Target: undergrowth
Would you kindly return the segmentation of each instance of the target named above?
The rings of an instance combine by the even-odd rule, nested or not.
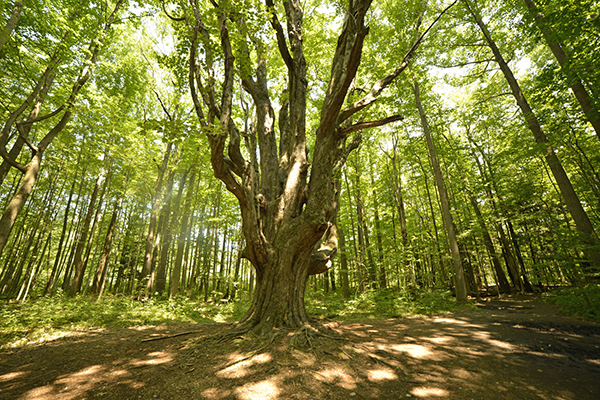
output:
[[[154,298],[141,302],[128,297],[107,296],[98,301],[92,298],[80,297],[71,298],[59,296],[52,298],[43,297],[25,302],[5,304],[0,306],[0,348],[14,347],[51,340],[87,329],[183,323],[220,322],[231,322],[241,319],[250,303],[243,300],[223,304],[202,302],[179,297],[174,300]],[[346,300],[336,291],[326,296],[319,292],[313,292],[309,290],[306,294],[306,308],[309,315],[318,319],[335,317],[339,319],[350,320],[369,318],[387,318],[411,315],[431,315],[454,311],[459,306],[449,292],[420,292],[409,296],[400,292],[390,290],[368,291]]]
[[[389,290],[370,290],[345,299],[337,292],[331,293],[325,296],[321,293],[307,293],[305,304],[308,314],[316,318],[339,317],[346,320],[369,318],[395,318],[413,315],[436,315],[454,311],[462,307],[470,307],[470,305],[459,305],[449,291],[427,291],[412,293]]]
[[[566,287],[558,288],[546,294],[545,299],[550,302],[559,306],[561,311],[568,315],[573,315],[593,320],[600,322],[600,285],[596,284],[591,284],[581,287]]]
[[[52,298],[43,297],[25,302],[0,305],[0,348],[17,346],[35,342],[41,342],[66,335],[70,332],[90,328],[104,328],[181,323],[218,322],[231,322],[242,317],[245,310],[242,302],[221,304],[199,302],[182,297],[172,300],[151,298],[141,302],[128,297],[113,297],[107,296],[98,301],[94,298],[79,297],[71,298],[59,296]]]

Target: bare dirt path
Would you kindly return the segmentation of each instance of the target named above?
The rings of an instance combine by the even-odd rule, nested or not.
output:
[[[478,304],[478,310],[438,316],[345,322],[327,321],[328,325],[346,339],[308,337],[302,350],[290,347],[287,337],[251,350],[257,343],[244,337],[223,345],[212,341],[197,342],[198,338],[229,329],[226,324],[195,324],[86,331],[80,335],[38,345],[0,352],[0,399],[255,399],[390,399],[413,398],[450,399],[600,399],[600,327],[590,322],[560,315],[555,307],[539,301],[536,296],[517,295]],[[176,335],[183,335],[148,341],[143,340]]]

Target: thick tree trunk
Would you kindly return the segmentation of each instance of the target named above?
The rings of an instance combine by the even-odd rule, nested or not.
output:
[[[278,252],[278,256],[273,258],[271,265],[264,266],[264,273],[257,273],[255,293],[250,309],[246,315],[240,322],[240,326],[248,325],[258,335],[268,332],[274,327],[299,328],[309,321],[304,305],[304,296],[308,273],[309,262],[312,246],[308,246],[297,253],[294,248],[288,248]]]
[[[40,165],[42,156],[41,152],[36,152],[26,168],[21,184],[0,218],[0,255],[1,255],[10,235],[13,226],[18,214],[21,210],[32,191],[40,169]]]
[[[574,221],[585,247],[584,252],[586,258],[596,269],[600,269],[600,249],[598,237],[591,222],[576,193],[559,159],[551,145],[538,120],[522,92],[518,83],[483,21],[468,0],[463,0],[482,32],[495,58],[509,85],[519,107],[537,143],[545,145],[546,149],[545,159],[560,189],[561,194]]]
[[[448,237],[449,246],[452,254],[454,269],[454,276],[457,301],[462,302],[467,301],[467,291],[465,277],[454,225],[451,213],[446,189],[440,166],[438,162],[435,147],[431,135],[427,119],[421,103],[418,81],[413,79],[415,98],[428,148],[440,199],[440,205],[444,223]]]

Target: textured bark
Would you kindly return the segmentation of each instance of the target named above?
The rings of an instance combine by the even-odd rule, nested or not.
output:
[[[467,301],[467,291],[464,271],[457,240],[449,203],[447,191],[439,164],[434,144],[431,135],[427,118],[421,103],[418,81],[413,78],[413,86],[415,98],[428,148],[440,200],[440,206],[444,223],[453,260],[456,295],[457,301],[462,302]]]
[[[519,107],[536,142],[545,146],[545,159],[559,187],[562,196],[585,246],[584,253],[586,259],[596,268],[600,268],[600,249],[598,237],[591,222],[576,193],[567,174],[534,113],[521,90],[517,81],[483,21],[469,0],[462,0],[480,28],[482,33],[509,85]]]

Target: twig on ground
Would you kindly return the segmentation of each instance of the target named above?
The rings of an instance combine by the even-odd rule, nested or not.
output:
[[[197,333],[201,333],[201,331],[189,331],[187,332],[178,333],[176,334],[163,336],[159,337],[149,338],[141,340],[141,342],[147,342],[161,340],[175,337],[187,335]]]

